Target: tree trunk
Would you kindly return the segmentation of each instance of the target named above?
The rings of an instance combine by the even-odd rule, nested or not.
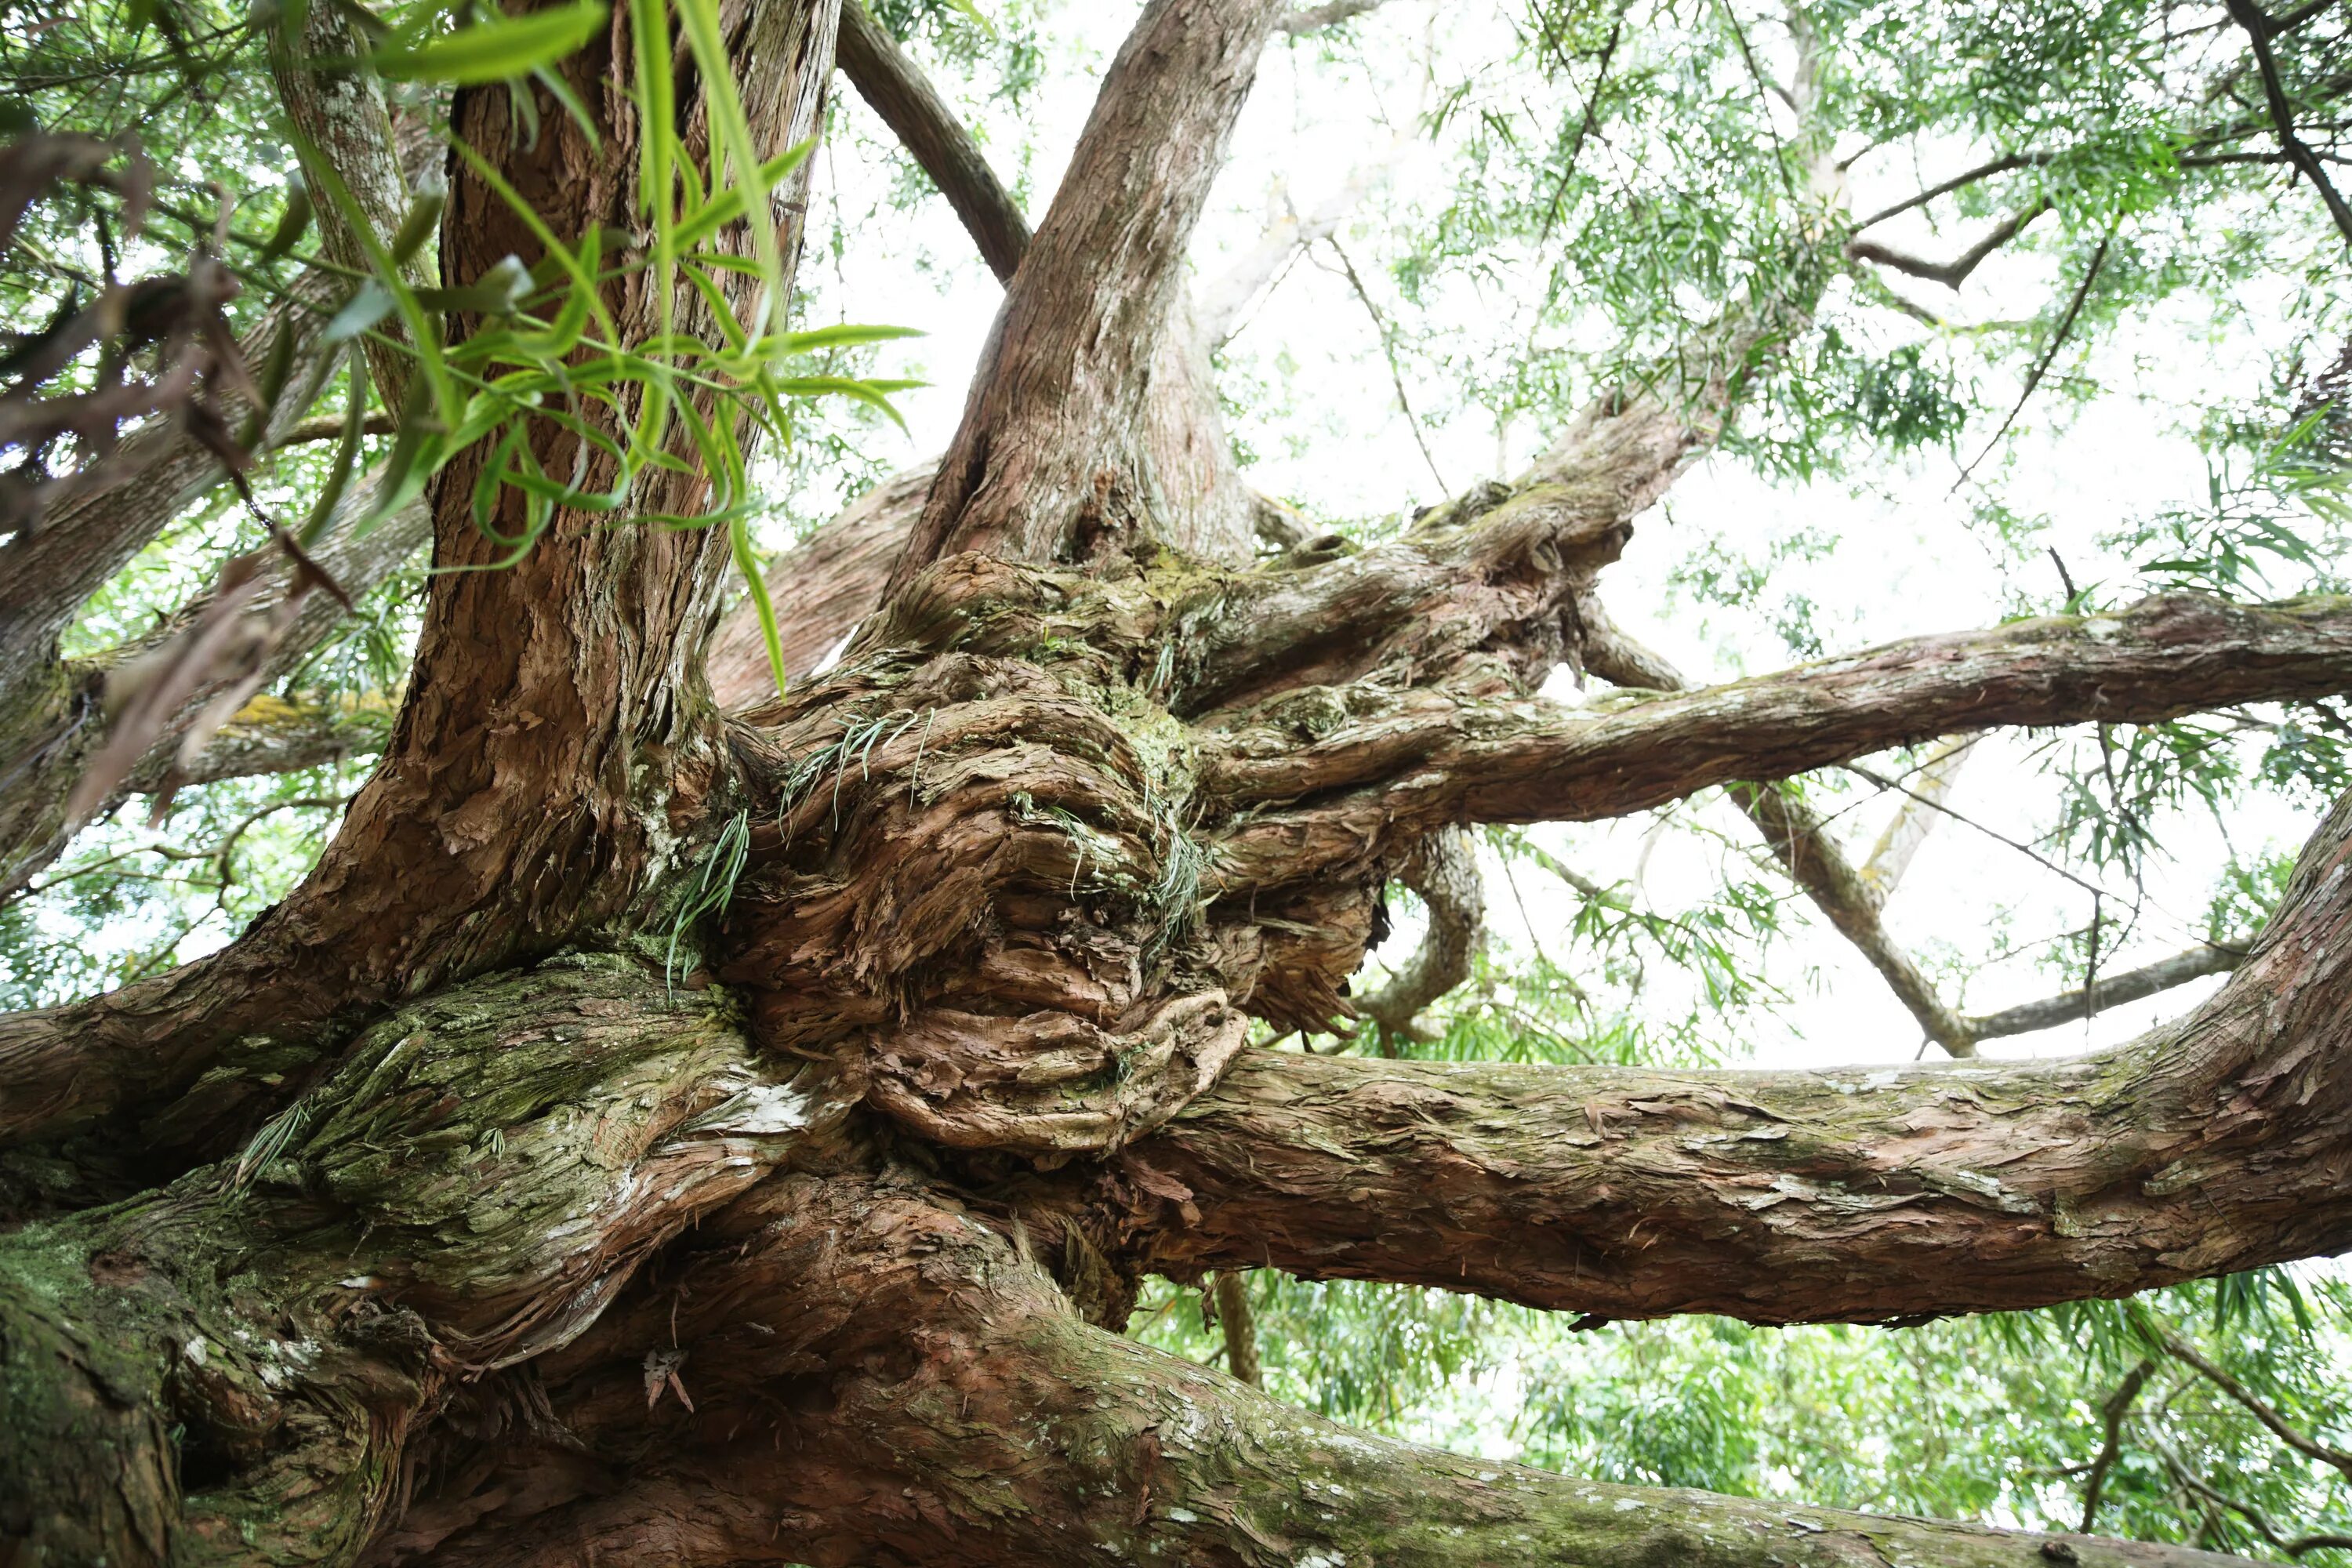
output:
[[[1765,351],[1760,306],[1694,335],[1690,404],[1621,390],[1595,403],[1522,481],[1459,497],[1378,550],[1320,539],[1259,563],[1179,287],[1185,245],[1279,5],[1262,0],[1154,0],[1142,14],[1012,286],[947,459],[884,486],[795,558],[788,694],[768,692],[740,627],[716,637],[723,548],[709,535],[562,514],[520,565],[436,574],[410,687],[380,768],[307,883],[221,953],[99,1000],[0,1023],[0,1558],[46,1563],[1202,1563],[2194,1564],[2201,1552],[1606,1486],[1360,1437],[1118,1337],[1142,1276],[1256,1268],[1429,1284],[1613,1317],[1718,1310],[1760,1321],[1882,1320],[2080,1299],[2336,1249],[2352,1241],[2343,1025],[2352,984],[2352,804],[2314,838],[2281,915],[2213,1002],[2123,1052],[2077,1062],[1845,1073],[1696,1074],[1323,1059],[1266,1044],[1289,1030],[1339,1031],[1391,875],[1423,885],[1444,939],[1365,1010],[1398,1031],[1469,966],[1479,896],[1459,826],[1612,816],[1924,739],[2003,725],[2124,721],[2352,690],[2352,604],[2232,606],[2196,597],[1929,637],[1727,686],[1552,705],[1535,690],[1562,658],[1637,678],[1647,666],[1593,596],[1638,514],[1713,437]],[[454,122],[551,222],[632,230],[627,15],[563,68],[599,136],[543,103],[537,139],[513,136],[503,87],[461,92]],[[814,132],[834,59],[835,0],[753,0],[723,11],[765,153]],[[443,276],[460,284],[533,236],[471,177],[452,192]],[[482,567],[497,552],[471,518],[475,453],[432,496],[436,563]],[[621,268],[607,304],[640,342],[661,320],[643,268]],[[690,511],[703,479],[659,471],[643,510]],[[572,437],[548,428],[542,464],[568,469]]]

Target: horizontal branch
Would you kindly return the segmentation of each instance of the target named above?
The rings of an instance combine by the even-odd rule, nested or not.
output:
[[[914,1186],[835,1176],[775,1180],[720,1218],[725,1247],[711,1247],[659,1298],[597,1330],[601,1363],[570,1353],[542,1371],[555,1407],[613,1478],[572,1502],[533,1508],[518,1482],[547,1461],[513,1440],[414,1510],[412,1544],[440,1568],[553,1568],[587,1560],[660,1561],[688,1568],[752,1562],[917,1562],[937,1568],[1166,1563],[1435,1568],[1513,1563],[1692,1568],[1847,1568],[1860,1561],[1947,1568],[2189,1568],[2240,1562],[2190,1549],[1990,1531],[1973,1526],[1601,1483],[1366,1436],[1269,1399],[1241,1382],[1083,1322],[1029,1248]],[[648,1345],[675,1346],[692,1408],[659,1392],[651,1415],[637,1391]]]
[[[1711,786],[1782,777],[1940,735],[2005,726],[2153,721],[2233,702],[2315,699],[2352,689],[2352,599],[2316,597],[2257,607],[2171,594],[2111,615],[2045,617],[1983,631],[1924,637],[1693,693],[1633,700],[1597,711],[1536,702],[1482,701],[1441,691],[1417,692],[1305,743],[1273,714],[1223,735],[1201,764],[1204,790],[1229,810],[1252,812],[1222,842],[1221,885],[1259,886],[1364,859],[1395,837],[1448,821],[1597,820],[1649,809]]]
[[[2245,946],[2202,943],[2170,957],[2099,980],[2086,991],[2080,988],[2052,997],[2006,1009],[1995,1014],[1968,1017],[1963,1022],[1972,1037],[1979,1040],[2040,1031],[2083,1020],[2097,1013],[2151,996],[2202,977],[2233,971],[2244,961]]]
[[[351,1563],[404,1482],[401,1457],[412,1426],[440,1409],[439,1390],[563,1346],[589,1327],[659,1246],[754,1185],[787,1154],[823,1146],[856,1100],[817,1068],[763,1067],[720,997],[667,995],[658,974],[609,959],[572,961],[455,990],[404,1009],[354,1042],[351,1057],[226,1161],[154,1193],[0,1236],[0,1496],[7,1499],[13,1541],[42,1562]]]
[[[2346,801],[2307,847],[2280,912],[2232,981],[2193,1014],[2114,1054],[2063,1061],[1801,1072],[1714,1072],[1388,1062],[1253,1052],[1155,1136],[1136,1144],[1094,1202],[1128,1206],[1114,1226],[1150,1266],[1187,1278],[1199,1269],[1270,1265],[1309,1277],[1367,1278],[1434,1286],[1618,1319],[1711,1311],[1758,1322],[1897,1321],[2107,1296],[2346,1249],[2352,1239],[2352,800]]]

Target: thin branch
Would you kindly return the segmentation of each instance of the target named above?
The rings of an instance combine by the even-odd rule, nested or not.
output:
[[[1883,897],[1852,865],[1821,817],[1786,788],[1775,784],[1733,783],[1727,795],[1758,829],[1773,858],[1829,921],[1870,963],[1918,1023],[1924,1034],[1952,1058],[1975,1056],[1974,1040],[1966,1025],[1886,930],[1879,915]],[[1687,684],[1671,663],[1612,626],[1596,600],[1588,599],[1582,607],[1587,625],[1586,658],[1595,672],[1619,685],[1665,690],[1687,689]]]
[[[2315,186],[2347,245],[2352,245],[2352,206],[2327,178],[2318,158],[2296,132],[2293,107],[2286,94],[2271,46],[2272,37],[2285,29],[2285,25],[2269,16],[2252,0],[2225,0],[2230,15],[2248,35],[2273,130],[2283,151],[2299,172]]]
[[[976,141],[920,70],[858,0],[843,0],[836,61],[860,95],[886,123],[948,200],[999,281],[1008,283],[1030,243],[1030,230],[1017,204],[995,174]]]
[[[1847,763],[1845,770],[1883,789],[1898,791],[1916,802],[2012,849],[2048,870],[2096,897],[2105,897],[2107,890],[2046,858],[2029,846],[1949,807],[1943,801],[1857,763]]]
[[[1956,291],[1986,258],[2012,240],[2029,224],[2051,205],[2044,201],[2033,204],[1996,226],[1981,241],[1948,262],[1932,262],[1874,241],[1851,238],[1843,249],[1848,258],[1887,266],[1909,275],[1934,281]]]
[[[2252,1415],[2266,1428],[2298,1453],[2335,1468],[2352,1479],[2352,1454],[2322,1444],[2293,1426],[2273,1408],[2170,1330],[2158,1328],[2158,1339],[2165,1352],[2191,1368]]]
[[[1422,897],[1429,916],[1428,933],[1412,957],[1395,969],[1388,984],[1357,1000],[1357,1011],[1379,1025],[1386,1047],[1390,1037],[1423,1038],[1414,1025],[1420,1012],[1468,979],[1484,934],[1485,894],[1475,847],[1465,829],[1448,826],[1422,841],[1408,859],[1398,879]]]
[[[2109,1009],[2154,995],[2204,976],[2232,972],[2245,960],[2244,945],[2203,943],[2180,953],[2136,969],[2107,976],[2090,985],[1990,1015],[1968,1017],[1964,1022],[1973,1037],[1981,1039],[2008,1037],[2061,1026]]]
[[[2118,1386],[2101,1405],[2105,1435],[2101,1448],[2090,1465],[2085,1483],[2083,1520],[2078,1529],[2086,1535],[2093,1531],[2108,1474],[2120,1453],[2121,1426],[2126,1414],[2137,1396],[2154,1368],[2153,1360],[2143,1359],[2125,1375]]]
[[[1375,301],[1335,235],[1327,237],[1325,242],[1339,258],[1345,276],[1375,326],[1398,402],[1426,465],[1441,491],[1450,493],[1452,489],[1438,468],[1409,396],[1396,355],[1393,334],[1387,320]]]
[[[2053,333],[2052,342],[2030,373],[2018,400],[1982,452],[1964,468],[1952,488],[1956,492],[2000,444],[2029,402],[2070,335],[2075,321],[2107,256],[2113,233],[2100,241]]]
[[[2009,155],[1985,163],[1862,219],[1853,227],[1857,234],[1985,178],[2021,168],[2043,166],[2054,162],[2056,154],[2042,153]]]
[[[1938,808],[1948,796],[1979,737],[1969,736],[1939,743],[1924,761],[1916,773],[1916,794],[1905,794],[1894,816],[1877,839],[1859,874],[1881,904],[1892,896],[1918,850],[1940,817]]]
[[[1832,925],[1872,964],[1929,1038],[1951,1057],[1965,1058],[1976,1055],[1975,1039],[1967,1023],[1937,994],[1933,984],[1884,928],[1876,900],[1815,814],[1783,787],[1768,784],[1734,784],[1727,793],[1762,833],[1770,852]]]
[[[1547,207],[1547,216],[1538,242],[1538,250],[1547,242],[1559,216],[1561,205],[1569,183],[1580,161],[1581,151],[1596,122],[1611,64],[1621,39],[1632,0],[1625,0],[1619,8],[1608,37],[1601,52],[1594,81],[1587,98],[1584,111]]]

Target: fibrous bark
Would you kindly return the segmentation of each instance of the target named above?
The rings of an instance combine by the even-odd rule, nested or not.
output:
[[[915,1186],[832,1177],[772,1182],[728,1215],[728,1237],[680,1273],[676,1341],[698,1375],[693,1411],[666,1403],[652,1451],[622,1483],[536,1515],[512,1501],[539,1459],[528,1452],[474,1468],[475,1496],[448,1498],[416,1542],[440,1568],[536,1568],[588,1555],[694,1564],[744,1563],[984,1564],[1170,1561],[1269,1567],[1304,1563],[1482,1564],[1507,1562],[1746,1568],[1759,1562],[1831,1568],[1879,1560],[1982,1568],[2044,1568],[2052,1562],[2153,1568],[2237,1562],[2190,1549],[1990,1531],[1974,1527],[1596,1483],[1366,1437],[1273,1402],[1240,1383],[1094,1329],[1074,1313],[1050,1274],[976,1216]],[[646,1451],[635,1346],[671,1329],[650,1307],[608,1324],[549,1366],[551,1395],[600,1458]]]
[[[1183,309],[1182,255],[1280,6],[1272,0],[1154,0],[1114,60],[1069,170],[1013,279],[974,381],[972,395],[892,587],[903,588],[922,567],[946,555],[976,551],[1027,561],[1083,560],[1140,531],[1203,556],[1247,558],[1249,513],[1195,359],[1192,331],[1171,328]]]
[[[2106,1056],[2048,1062],[1777,1073],[1388,1063],[1255,1052],[1128,1159],[1109,1185],[1139,1215],[1105,1223],[1142,1232],[1150,1265],[1173,1269],[1268,1266],[1312,1276],[1402,1279],[1619,1319],[1709,1311],[1761,1322],[1899,1320],[2115,1295],[2352,1246],[2345,1023],[2352,965],[2330,937],[2352,909],[2352,804],[2340,805],[2306,849],[2282,910],[2226,987],[2194,1013]]]

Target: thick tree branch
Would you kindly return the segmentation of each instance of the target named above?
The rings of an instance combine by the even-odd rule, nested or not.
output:
[[[1818,814],[1786,791],[1774,786],[1740,784],[1730,788],[1731,799],[1758,826],[1773,855],[1833,926],[1868,961],[1915,1018],[1928,1039],[1956,1058],[1975,1056],[1975,1039],[1965,1021],[1940,997],[1933,984],[1884,928],[1876,898],[1832,838]]]
[[[843,0],[837,62],[863,99],[888,126],[948,200],[999,280],[1009,283],[1031,240],[1025,218],[964,126],[925,77],[859,0]]]
[[[1387,4],[1389,0],[1327,0],[1323,4],[1294,9],[1284,16],[1276,23],[1276,30],[1293,37],[1318,31],[1369,13]]]
[[[110,462],[104,480],[78,491],[34,529],[15,532],[0,549],[0,759],[4,769],[40,740],[44,719],[55,724],[58,684],[67,679],[57,654],[58,638],[91,595],[193,501],[226,478],[218,454],[173,420],[133,435]],[[315,351],[316,338],[343,292],[341,280],[322,271],[303,272],[282,300],[239,345],[247,365],[266,366],[289,334],[292,359],[285,393],[272,410],[258,445],[274,446],[308,408],[327,365]],[[232,387],[224,391],[224,409],[232,420],[251,413]]]
[[[1248,515],[1204,386],[1171,398],[1155,383],[1198,379],[1189,323],[1183,321],[1183,254],[1280,5],[1274,0],[1152,0],[1112,64],[1065,178],[1006,295],[959,428],[891,587],[894,593],[941,555],[973,551],[1030,561],[1085,559],[1143,529],[1202,555],[1247,558]]]
[[[1716,439],[1773,330],[1754,312],[1740,311],[1688,341],[1642,384],[1617,386],[1585,405],[1529,471],[1509,485],[1488,482],[1424,514],[1403,539],[1359,553],[1339,552],[1302,565],[1280,561],[1228,584],[1184,613],[1171,705],[1193,714],[1303,685],[1340,686],[1386,664],[1422,679],[1478,655],[1500,658],[1521,688],[1532,690],[1560,659],[1610,656],[1583,647],[1587,620],[1581,610],[1600,570],[1622,553],[1633,522]]]
[[[725,1005],[709,997],[668,998],[657,975],[609,960],[572,963],[456,990],[384,1020],[334,1073],[260,1131],[237,1157],[154,1193],[0,1237],[0,1517],[36,1562],[350,1563],[404,1486],[403,1458],[412,1426],[474,1376],[561,1348],[588,1328],[658,1246],[751,1186],[785,1154],[827,1140],[851,1104],[820,1072],[763,1070]]]
[[[1156,1135],[1129,1151],[1121,1174],[1097,1193],[1096,1235],[1181,1278],[1202,1268],[1271,1265],[1302,1275],[1402,1280],[1621,1319],[1712,1311],[1753,1321],[1893,1321],[2106,1296],[2341,1250],[2352,1243],[2351,953],[2336,937],[2352,913],[2352,800],[2340,804],[2306,848],[2281,910],[2232,982],[2192,1014],[2113,1054],[2065,1061],[1821,1072],[1677,1073],[1633,1069],[1417,1064],[1255,1051]]]
[[[197,757],[182,759],[183,742],[209,707],[242,690],[266,690],[291,673],[343,624],[341,603],[324,594],[309,594],[282,626],[272,619],[291,579],[290,564],[280,558],[269,567],[253,609],[241,616],[251,657],[217,663],[148,742],[143,757],[121,757],[129,777],[92,814],[101,816],[118,807],[126,794],[262,772],[282,771],[382,746],[387,725],[380,719],[324,724],[309,718],[226,728]],[[76,702],[75,721],[48,745],[22,759],[0,784],[0,899],[11,895],[58,856],[80,825],[68,815],[69,795],[118,736],[103,696],[110,675],[155,658],[211,608],[215,596],[208,592],[184,605],[144,636],[95,658],[63,667]],[[430,516],[420,503],[403,508],[362,534],[349,525],[373,503],[374,485],[362,482],[339,508],[339,521],[312,557],[355,600],[376,589],[418,552],[430,535]]]
[[[158,795],[173,789],[236,778],[289,773],[381,752],[394,715],[394,705],[382,693],[370,692],[348,699],[298,696],[287,700],[262,693],[242,705],[190,765],[180,765],[173,747],[159,746],[128,782],[132,792]]]
[[[725,1217],[729,1251],[709,1250],[679,1278],[674,1329],[666,1302],[612,1320],[593,1337],[607,1359],[586,1361],[587,1342],[549,1369],[556,1406],[597,1452],[644,1454],[585,1496],[543,1511],[495,1504],[544,1460],[513,1451],[422,1504],[415,1542],[436,1568],[553,1568],[558,1562],[660,1560],[690,1568],[761,1560],[845,1564],[892,1557],[942,1567],[1158,1561],[1250,1565],[1374,1563],[1412,1568],[1526,1562],[1627,1568],[1669,1562],[1690,1568],[1845,1568],[1861,1560],[1951,1568],[2039,1568],[2068,1561],[2095,1568],[2180,1568],[2237,1562],[2189,1549],[1993,1531],[1969,1526],[1598,1483],[1363,1436],[1272,1401],[1223,1374],[1160,1354],[1078,1320],[1045,1270],[988,1226],[922,1193],[838,1178],[773,1181]],[[667,1403],[650,1423],[635,1389],[645,1343],[669,1344],[674,1332],[696,1384],[693,1412]]]
[[[2164,595],[2112,615],[2025,620],[1990,631],[1925,637],[1730,685],[1593,710],[1414,691],[1303,744],[1270,710],[1258,723],[1225,731],[1202,763],[1206,791],[1233,808],[1255,807],[1258,815],[1231,830],[1222,844],[1222,879],[1259,887],[1359,860],[1402,834],[1446,821],[1591,820],[1650,808],[1711,785],[1781,777],[1933,736],[2008,725],[2148,721],[2233,702],[2315,697],[2342,690],[2352,679],[2352,601],[2321,597],[2267,606],[2230,605],[2195,595]]]
[[[775,562],[765,577],[784,648],[787,671],[797,681],[841,649],[863,620],[879,605],[884,586],[938,469],[929,463],[889,477]],[[776,695],[761,625],[748,602],[729,614],[711,640],[705,670],[715,700],[726,710],[739,710]]]
[[[558,510],[527,556],[508,566],[497,540],[531,531],[520,491],[501,487],[487,531],[472,513],[475,470],[492,456],[478,443],[441,471],[433,498],[436,566],[405,702],[380,767],[304,884],[223,951],[175,973],[73,1007],[0,1017],[0,1141],[92,1120],[180,1089],[238,1043],[269,1039],[302,1056],[389,1001],[556,949],[582,932],[643,909],[649,889],[704,847],[695,834],[725,763],[716,718],[691,696],[728,559],[723,531],[614,527],[608,515]],[[636,159],[615,157],[543,94],[538,136],[520,135],[503,86],[462,89],[453,107],[454,128],[523,193],[564,192],[543,207],[560,239],[599,222],[611,233],[631,232]],[[745,12],[732,45],[756,144],[768,156],[807,139],[818,124],[834,53],[834,0],[773,0]],[[489,185],[470,175],[456,183],[444,228],[446,274],[472,279],[509,254],[537,261],[539,237]],[[184,1137],[216,1137],[279,1096],[280,1073],[225,1068],[177,1125]],[[612,106],[613,39],[600,37],[562,66],[579,100]],[[704,475],[655,471],[635,500],[646,511],[691,516],[705,496]],[[647,337],[662,326],[659,306],[625,279],[613,284],[625,336]],[[551,425],[535,430],[547,472],[569,472],[572,437]],[[677,313],[680,331],[718,331],[696,296]],[[689,152],[708,142],[698,106],[684,129]],[[715,242],[749,253],[747,228],[722,229]],[[800,212],[798,185],[772,192],[782,212]],[[730,273],[738,310],[751,289]]]

